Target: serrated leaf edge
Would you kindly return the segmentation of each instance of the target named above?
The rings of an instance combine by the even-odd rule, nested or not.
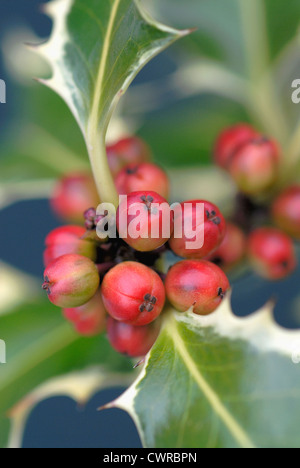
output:
[[[192,374],[195,381],[209,402],[216,413],[242,448],[255,448],[255,444],[240,425],[222,403],[218,396],[199,371],[187,350],[178,332],[176,324],[184,323],[191,329],[207,328],[212,327],[221,336],[234,339],[248,340],[253,347],[264,352],[276,352],[292,358],[294,352],[300,352],[300,330],[288,330],[281,327],[275,322],[273,314],[275,303],[271,301],[258,311],[250,316],[243,318],[234,315],[231,308],[231,295],[228,295],[216,312],[208,316],[198,316],[189,311],[185,313],[179,313],[172,310],[167,313],[163,328],[171,336],[180,355]],[[151,357],[151,350],[145,361],[145,365],[137,379],[120,397],[107,406],[123,409],[131,416],[136,426],[144,446],[146,446],[145,436],[137,414],[134,407],[134,401],[139,392],[139,385],[146,376],[148,364]]]
[[[132,382],[132,374],[109,373],[100,367],[92,367],[80,372],[74,372],[66,375],[51,379],[38,387],[19,402],[9,411],[8,415],[11,420],[11,430],[8,444],[8,448],[19,448],[21,445],[25,427],[28,418],[33,409],[41,402],[46,399],[57,396],[68,396],[78,403],[79,406],[85,406],[88,401],[99,391],[113,386],[128,385]]]

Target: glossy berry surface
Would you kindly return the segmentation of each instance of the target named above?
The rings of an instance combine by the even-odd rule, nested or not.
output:
[[[106,326],[106,311],[102,300],[102,296],[100,290],[99,290],[91,300],[84,305],[80,307],[75,308],[63,309],[63,314],[65,318],[69,321],[73,323],[75,329],[80,335],[87,336],[93,336],[98,334],[104,331]]]
[[[138,192],[134,192],[127,196],[120,204],[117,211],[117,226],[120,237],[130,246],[139,251],[146,252],[155,250],[162,246],[168,241],[173,230],[173,218],[169,208],[168,202],[162,197],[155,192],[147,191],[142,191]]]
[[[56,259],[45,269],[43,289],[46,290],[50,301],[57,306],[65,308],[70,308],[82,306],[90,300],[95,294],[99,285],[99,274],[96,266],[89,258],[74,254],[67,254]]]
[[[275,222],[280,228],[293,237],[298,240],[300,240],[300,185],[294,185],[283,192],[274,202],[272,208],[272,215]]]
[[[150,149],[146,143],[141,139],[135,136],[131,137],[124,138],[113,144],[107,146],[107,153],[109,165],[113,175],[116,176],[121,169],[129,164],[138,164],[150,161],[151,157],[151,153]]]
[[[132,192],[141,191],[154,191],[166,199],[168,199],[170,187],[169,180],[165,171],[156,165],[151,163],[143,163],[141,164],[131,164],[125,167],[120,171],[115,180],[116,187],[119,194],[124,194],[128,195]]]
[[[63,226],[55,229],[49,233],[45,240],[45,244],[46,248],[44,252],[44,265],[47,266],[62,255],[75,253],[87,257],[93,260],[96,260],[96,247],[95,243],[88,240],[83,239],[86,231],[82,226]]]
[[[181,312],[185,312],[192,308],[194,313],[200,315],[207,315],[215,311],[221,303],[230,287],[229,282],[225,274],[219,267],[209,261],[186,260],[178,263],[171,267],[167,275],[165,283],[167,297],[176,310]]]
[[[227,221],[226,233],[224,239],[221,244],[215,252],[210,256],[206,259],[216,264],[225,271],[227,271],[231,269],[239,263],[244,257],[246,253],[247,247],[247,240],[245,235],[243,231],[236,225]]]
[[[172,251],[177,255],[184,258],[199,259],[206,257],[215,251],[220,245],[224,238],[226,231],[226,223],[222,214],[217,206],[205,200],[193,200],[181,203],[181,211],[175,212],[174,221],[174,225],[178,224],[182,226],[182,236],[177,236],[175,228],[173,233],[169,242]],[[200,247],[188,248],[188,243],[196,241],[196,232],[200,232],[202,228],[204,235],[204,244]],[[199,205],[204,206],[204,216],[197,217],[196,213]],[[185,204],[191,205],[191,210],[186,210]]]
[[[256,138],[258,134],[254,128],[249,125],[245,124],[239,124],[228,128],[221,133],[217,140],[214,151],[214,155],[215,163],[224,169],[227,169],[231,159],[234,154],[240,147],[246,143],[251,139]]]
[[[261,228],[252,232],[248,241],[248,254],[253,267],[258,274],[267,279],[274,280],[283,279],[293,272],[296,267],[297,262],[293,243],[289,236],[277,229],[271,228]]]
[[[258,138],[250,141],[237,150],[230,162],[229,169],[230,174],[241,191],[249,195],[255,195],[263,193],[270,188],[277,178],[279,170],[280,152],[279,148],[274,141],[263,137]]]
[[[111,317],[109,317],[107,323],[107,331],[109,342],[115,350],[130,357],[141,357],[146,355],[150,350],[154,344],[158,336],[160,328],[157,321],[145,326],[134,326],[115,320]]]
[[[96,187],[92,176],[88,174],[69,174],[59,180],[54,188],[50,203],[53,210],[58,216],[66,220],[77,223],[83,223],[83,215],[84,211],[91,207],[97,207],[100,202]]]
[[[105,276],[101,288],[104,305],[107,311],[114,319],[138,326],[146,325],[154,321],[161,314],[165,301],[165,292],[164,285],[158,274],[151,269],[142,264],[135,262],[124,262],[111,269]]]

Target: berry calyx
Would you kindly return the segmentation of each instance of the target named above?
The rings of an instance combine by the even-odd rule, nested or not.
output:
[[[274,201],[272,208],[272,214],[274,221],[278,226],[280,228],[293,237],[298,240],[300,240],[300,185],[295,185],[288,188]]]
[[[259,137],[250,141],[238,149],[234,154],[229,165],[229,172],[232,177],[241,191],[249,195],[255,195],[263,193],[272,186],[278,176],[280,156],[280,151],[276,142],[264,137]]]
[[[167,275],[165,283],[167,297],[171,304],[180,312],[185,312],[192,308],[194,313],[200,315],[207,315],[215,311],[222,301],[230,288],[229,282],[224,272],[219,267],[209,261],[186,260],[178,263],[171,267]]]
[[[73,323],[75,329],[80,335],[87,336],[94,336],[99,334],[105,330],[106,322],[106,311],[102,300],[102,296],[100,290],[99,290],[91,300],[84,305],[80,307],[74,308],[63,309],[63,314],[65,318],[69,321]]]
[[[263,228],[257,229],[250,234],[248,242],[248,253],[250,261],[255,271],[261,276],[267,279],[274,280],[279,280],[284,278],[294,271],[297,263],[296,256],[292,240],[283,232],[277,229],[267,227]]]
[[[221,244],[215,252],[206,259],[218,265],[222,270],[227,271],[231,269],[235,266],[242,260],[246,253],[247,246],[247,242],[246,237],[242,230],[236,225],[227,221],[226,233],[224,239]]]
[[[94,179],[90,174],[77,173],[75,174],[69,174],[58,181],[53,191],[50,203],[53,210],[58,216],[71,222],[82,223],[84,211],[93,206],[97,206],[100,202]]]
[[[125,166],[129,164],[139,164],[145,162],[151,161],[151,153],[150,149],[146,143],[141,139],[135,136],[133,137],[124,138],[113,144],[107,146],[107,150],[108,162],[113,175],[116,176],[121,169]]]
[[[122,195],[127,195],[133,192],[140,191],[154,191],[166,199],[169,197],[169,180],[165,171],[156,165],[151,163],[142,163],[140,164],[130,164],[123,168],[116,177],[115,182],[118,193]]]
[[[251,139],[256,138],[258,135],[257,131],[254,128],[247,124],[239,124],[226,129],[220,134],[217,140],[214,151],[214,155],[215,163],[224,169],[228,169],[228,166],[232,157],[237,150]]]
[[[52,262],[45,270],[43,288],[47,293],[50,301],[57,306],[64,308],[70,308],[82,306],[88,302],[95,294],[98,288],[100,280],[97,267],[90,259],[76,254],[68,254],[60,257]]]
[[[208,256],[216,250],[224,239],[226,228],[226,223],[222,214],[217,206],[205,200],[194,200],[181,203],[181,210],[175,212],[174,221],[174,226],[182,224],[182,235],[177,237],[176,234],[176,228],[169,242],[172,251],[177,255],[184,258],[195,259],[201,259]],[[200,233],[202,229],[204,236],[204,242],[202,246],[195,246],[195,248],[188,248],[189,243],[196,241],[197,236],[196,232]],[[204,218],[196,215],[200,205],[204,207]],[[192,208],[187,210],[188,205]]]
[[[86,231],[82,226],[63,226],[55,229],[49,233],[45,240],[46,248],[44,252],[44,263],[46,267],[56,259],[66,254],[78,254],[94,260],[96,259],[96,247],[95,243],[88,240],[82,239]]]
[[[120,237],[129,245],[136,250],[143,252],[153,251],[161,247],[168,241],[173,230],[173,217],[168,202],[162,197],[156,193],[151,191],[140,191],[131,193],[121,201],[117,211],[117,226]]]
[[[107,330],[109,342],[115,350],[130,357],[143,357],[148,353],[154,344],[159,334],[160,326],[157,320],[149,325],[141,326],[135,326],[121,322],[109,317],[107,323]]]
[[[145,325],[154,321],[161,314],[165,301],[165,291],[163,283],[158,274],[144,265],[136,262],[124,262],[111,269],[105,276],[101,288],[104,305],[110,316],[117,320],[125,322],[132,325],[139,326]]]

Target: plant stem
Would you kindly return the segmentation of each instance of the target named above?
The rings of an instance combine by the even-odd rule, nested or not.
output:
[[[265,9],[261,0],[253,0],[249,1],[243,0],[238,0],[240,8],[244,34],[246,55],[248,61],[249,85],[248,105],[251,112],[255,117],[263,126],[270,135],[274,136],[283,143],[286,142],[288,133],[286,124],[273,82],[270,73],[270,63],[268,41],[266,26],[266,20]]]
[[[296,162],[297,164],[300,154],[300,121],[299,121],[294,132],[291,137],[290,142],[287,149],[286,156],[287,161],[289,166],[293,166]]]
[[[108,164],[105,141],[104,137],[97,132],[97,130],[94,130],[89,133],[89,137],[87,145],[88,150],[93,173],[95,181],[97,187],[101,202],[106,203],[112,203],[116,208],[118,205],[118,196],[110,169]]]

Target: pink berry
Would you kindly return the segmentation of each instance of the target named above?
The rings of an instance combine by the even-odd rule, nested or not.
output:
[[[108,313],[115,319],[136,326],[142,326],[152,322],[161,314],[165,301],[165,291],[163,283],[158,274],[144,265],[136,262],[124,262],[111,269],[105,276],[101,287],[104,305]]]
[[[214,155],[216,164],[225,169],[227,169],[231,159],[235,152],[242,146],[250,140],[257,137],[258,134],[254,128],[247,124],[238,124],[223,131],[218,138],[215,146]]]
[[[248,142],[237,150],[230,162],[229,169],[230,174],[241,191],[249,195],[255,195],[264,193],[272,186],[278,176],[279,171],[280,151],[278,146],[275,141],[263,137],[259,137]]]
[[[86,231],[83,227],[77,226],[62,226],[51,231],[46,238],[45,242],[46,246],[44,253],[44,264],[47,266],[62,255],[74,253],[87,257],[93,260],[96,260],[96,243],[83,239]]]
[[[123,168],[116,177],[115,181],[118,192],[123,195],[127,195],[133,192],[142,191],[154,191],[166,199],[169,197],[169,181],[165,171],[156,165],[151,163],[142,163],[140,164],[130,164]]]
[[[139,164],[151,160],[151,152],[147,144],[141,139],[137,137],[128,137],[120,140],[114,144],[107,146],[107,152],[109,165],[113,175],[116,176],[120,170],[127,165],[132,163],[135,164]]]
[[[167,297],[176,310],[180,312],[185,312],[192,308],[194,313],[200,315],[207,315],[215,311],[222,301],[230,287],[229,281],[223,271],[216,265],[207,261],[187,260],[178,263],[172,266],[167,275],[165,284]]]
[[[155,250],[161,247],[168,241],[173,230],[173,217],[168,202],[162,197],[155,192],[147,191],[142,191],[129,194],[125,200],[120,203],[117,212],[117,227],[120,236],[125,242],[136,250],[145,252]]]
[[[96,265],[88,258],[75,254],[67,254],[55,260],[45,269],[43,289],[46,290],[50,301],[57,306],[64,308],[70,308],[82,306],[88,302],[95,294],[98,288],[100,280]]]
[[[99,290],[91,300],[81,307],[65,309],[63,310],[63,314],[66,319],[74,324],[75,329],[80,335],[87,336],[94,336],[99,334],[104,331],[106,324],[106,311],[102,300],[102,296],[100,290]]]
[[[279,280],[286,277],[295,270],[297,262],[293,243],[289,236],[277,229],[267,227],[263,228],[257,229],[250,235],[248,243],[248,250],[249,258],[253,267],[258,274],[267,279],[274,280]]]
[[[243,232],[239,227],[232,223],[227,222],[227,225],[225,237],[219,248],[211,255],[206,259],[215,263],[222,269],[226,271],[230,270],[240,262],[246,254],[247,244],[246,236]]]
[[[120,353],[127,355],[130,357],[141,357],[146,355],[150,350],[154,344],[159,334],[160,327],[157,321],[145,326],[135,326],[114,320],[112,317],[109,317],[107,323],[108,338],[113,348]]]
[[[300,185],[295,185],[288,188],[274,201],[272,208],[272,215],[275,222],[280,228],[293,237],[298,240],[300,240]]]
[[[203,200],[194,200],[181,203],[181,209],[177,214],[175,211],[174,226],[182,224],[182,236],[178,236],[175,229],[173,234],[169,242],[172,251],[177,255],[184,258],[195,259],[201,259],[213,253],[220,245],[224,238],[226,230],[226,222],[218,207],[210,202]],[[202,229],[204,233],[204,243],[201,247],[189,248],[187,247],[189,243],[196,241],[196,233],[193,238],[193,232],[199,231]],[[204,205],[204,217],[197,219],[197,210],[199,205]],[[190,204],[192,209],[188,211],[186,210],[187,204]]]
[[[100,202],[97,190],[92,176],[88,174],[78,173],[73,174],[69,174],[58,181],[54,189],[51,200],[51,207],[58,216],[69,221],[79,223],[83,223],[83,214],[89,207],[97,207]]]

